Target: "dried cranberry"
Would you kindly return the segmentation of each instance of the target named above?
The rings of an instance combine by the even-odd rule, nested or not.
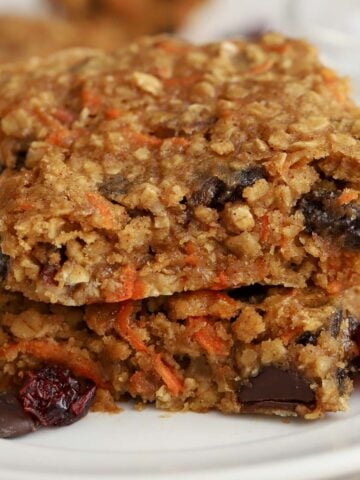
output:
[[[47,366],[37,371],[28,373],[24,384],[19,393],[19,397],[25,411],[33,415],[44,426],[60,426],[72,424],[87,414],[95,395],[96,387],[91,381],[83,379],[78,379],[72,376],[70,370],[57,366]]]

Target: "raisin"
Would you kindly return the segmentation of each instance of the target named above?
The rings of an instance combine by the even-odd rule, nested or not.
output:
[[[227,202],[233,202],[242,198],[243,190],[247,187],[252,185],[258,180],[264,178],[266,174],[265,169],[261,166],[253,166],[234,173],[228,180],[227,184],[217,176],[213,176],[207,179],[197,191],[193,195],[189,203],[192,207],[200,205],[212,208],[222,209]]]
[[[234,184],[232,188],[232,192],[228,201],[234,201],[238,200],[242,198],[243,190],[247,187],[251,186],[257,181],[266,177],[266,172],[263,166],[252,166],[238,172],[234,173]]]
[[[345,382],[347,377],[347,373],[345,369],[339,368],[336,370],[335,377],[337,385],[340,395],[343,395],[345,390]]]
[[[129,187],[129,183],[127,179],[120,175],[115,175],[108,178],[105,182],[100,185],[99,190],[100,194],[110,201],[118,202],[118,197],[127,193]]]
[[[199,190],[194,193],[190,201],[190,205],[193,207],[200,205],[212,208],[216,208],[220,205],[218,199],[226,194],[227,190],[227,186],[219,177],[213,176],[206,180],[202,185]]]
[[[342,321],[343,319],[343,313],[341,308],[338,308],[335,313],[331,316],[329,324],[329,328],[331,336],[335,338],[339,335]]]
[[[15,153],[15,169],[18,170],[22,169],[25,165],[27,157],[27,150],[20,150]]]
[[[232,289],[227,292],[230,297],[236,300],[240,300],[252,304],[258,304],[265,300],[268,293],[270,287],[266,285],[257,284],[253,284],[253,285],[236,288]]]
[[[307,344],[315,345],[317,344],[317,340],[320,332],[316,332],[306,331],[299,335],[296,339],[296,344],[300,344],[304,346],[309,345]]]
[[[0,280],[4,280],[6,276],[7,272],[8,266],[9,257],[7,255],[3,254],[1,250],[0,251]]]
[[[78,379],[71,375],[70,371],[59,366],[47,366],[37,371],[28,373],[24,384],[19,393],[19,397],[25,411],[33,416],[44,426],[60,426],[72,424],[81,418],[86,415],[94,398],[96,389],[94,383],[89,380],[82,379]]]
[[[316,189],[303,196],[299,202],[299,206],[302,211],[305,218],[306,233],[316,233],[323,236],[329,237],[338,242],[343,247],[353,250],[360,250],[360,206],[351,202],[345,205],[339,205],[337,199],[341,193],[341,190],[324,187],[320,184]]]

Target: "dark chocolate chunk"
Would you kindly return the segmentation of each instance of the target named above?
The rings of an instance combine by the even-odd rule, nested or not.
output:
[[[24,410],[21,404],[15,394],[11,392],[2,392],[0,395],[0,438],[11,438],[24,435],[35,431],[39,428],[39,424],[29,415]]]
[[[253,304],[258,304],[262,302],[267,297],[268,291],[270,287],[266,285],[257,284],[253,284],[253,285],[236,288],[232,289],[227,292],[230,297],[236,300],[239,300]]]
[[[9,257],[6,255],[2,253],[1,248],[0,250],[0,281],[5,279],[4,278],[6,277],[8,265]]]
[[[288,410],[290,405],[294,409],[297,405],[302,404],[309,406],[313,405],[315,401],[315,395],[310,387],[310,383],[295,371],[282,369],[274,366],[267,366],[255,377],[249,378],[246,384],[241,385],[238,392],[239,401],[248,406],[263,408],[275,408]]]
[[[305,218],[305,225],[307,233],[314,232],[323,236],[329,237],[336,241],[343,247],[353,250],[360,250],[360,205],[351,202],[345,205],[338,205],[337,198],[341,195],[341,190],[329,189],[328,185],[324,187],[321,185],[302,197],[299,203],[299,206],[303,213]]]
[[[296,344],[300,344],[305,346],[309,344],[314,345],[316,345],[319,334],[319,332],[304,331],[301,335],[298,336],[296,340]]]
[[[119,197],[119,196],[123,195],[127,193],[129,187],[129,183],[127,179],[120,175],[116,175],[108,178],[105,182],[100,185],[99,190],[100,194],[106,198],[111,201],[117,202]]]
[[[340,331],[341,324],[343,319],[343,313],[341,308],[338,308],[335,313],[331,316],[329,323],[329,329],[331,336],[335,338],[339,335]]]

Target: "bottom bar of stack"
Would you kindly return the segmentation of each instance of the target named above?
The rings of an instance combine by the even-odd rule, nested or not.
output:
[[[357,296],[329,297],[317,289],[302,290],[279,288],[265,288],[257,285],[224,292],[203,291],[115,304],[93,305],[82,308],[53,306],[29,301],[18,295],[2,292],[0,299],[0,391],[19,390],[30,373],[34,378],[41,367],[54,364],[96,384],[97,391],[93,409],[106,411],[115,409],[114,401],[132,397],[140,403],[154,403],[157,408],[173,411],[186,410],[201,412],[214,409],[227,413],[258,413],[299,416],[314,419],[328,412],[345,410],[352,387],[351,373],[358,357],[358,348],[355,340],[359,324],[351,299]]]

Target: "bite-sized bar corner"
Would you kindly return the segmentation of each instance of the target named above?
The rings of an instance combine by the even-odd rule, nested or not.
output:
[[[201,291],[116,304],[93,305],[81,308],[53,306],[27,301],[15,294],[2,294],[0,362],[2,392],[19,391],[18,398],[41,425],[61,425],[75,421],[78,410],[48,412],[36,395],[47,380],[56,382],[56,396],[61,394],[61,386],[71,378],[71,385],[77,384],[76,402],[88,409],[97,389],[93,408],[99,410],[114,410],[114,401],[130,396],[141,403],[154,403],[157,408],[171,411],[184,410],[203,412],[213,409],[226,413],[256,413],[316,419],[326,413],[346,410],[352,387],[351,373],[358,358],[358,347],[354,339],[357,335],[359,324],[348,298],[345,303],[341,297],[331,298],[316,289],[303,290],[254,287],[223,292]]]
[[[316,52],[309,44],[272,34],[256,42],[230,41],[204,46],[196,46],[166,37],[144,38],[112,54],[77,50],[64,52],[48,58],[0,68],[0,161],[5,169],[0,180],[0,234],[6,287],[39,301],[75,305],[121,301],[205,289],[218,290],[257,283],[298,288],[315,285],[334,295],[360,282],[360,206],[359,202],[360,112],[349,99],[347,83],[319,62]]]

